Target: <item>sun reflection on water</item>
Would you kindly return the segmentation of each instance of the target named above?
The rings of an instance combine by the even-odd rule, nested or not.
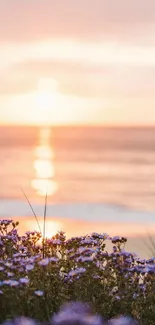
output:
[[[45,129],[41,129],[40,131],[39,138],[39,142],[34,151],[34,153],[35,157],[33,166],[34,164],[35,177],[32,181],[31,183],[32,187],[36,192],[39,196],[44,196],[47,194],[48,196],[53,195],[55,194],[58,188],[58,184],[55,180],[55,172],[54,159],[54,155],[53,148],[52,150],[50,139],[51,141],[51,130],[47,128]]]

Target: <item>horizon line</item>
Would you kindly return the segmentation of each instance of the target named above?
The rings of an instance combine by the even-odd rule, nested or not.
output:
[[[65,128],[104,128],[111,129],[109,128],[122,129],[138,129],[155,128],[155,124],[136,124],[138,125],[132,124],[110,124],[88,124],[52,124],[48,125],[42,124],[38,125],[34,124],[27,125],[29,124],[18,124],[12,123],[14,124],[8,123],[4,124],[0,124],[0,128],[8,128],[6,127],[13,128],[18,128],[22,127],[27,128]]]

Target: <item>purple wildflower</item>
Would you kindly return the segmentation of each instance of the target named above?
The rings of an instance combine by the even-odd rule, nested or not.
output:
[[[7,276],[9,277],[13,277],[14,275],[15,274],[11,272],[7,272]]]
[[[17,318],[13,320],[8,320],[4,323],[2,324],[5,325],[34,325],[37,323],[31,319],[24,317],[19,317],[21,318]]]
[[[9,268],[12,266],[12,263],[8,262],[7,263],[6,261],[5,266]]]
[[[30,264],[26,265],[26,270],[29,271],[33,270],[34,269],[34,265]]]
[[[3,283],[3,285],[10,285],[10,281],[12,280],[5,280],[1,283]]]
[[[8,226],[14,221],[12,220],[7,220],[3,219],[5,220],[0,220],[0,225],[3,225]]]
[[[17,287],[19,284],[19,282],[15,280],[10,280],[10,284],[8,284],[12,287]]]
[[[47,259],[43,259],[37,263],[41,266],[47,266],[49,263],[49,258],[45,258]]]
[[[73,277],[86,272],[86,269],[84,268],[77,268],[77,269],[70,271],[68,275],[69,277]]]
[[[97,245],[98,243],[98,241],[92,238],[88,237],[89,238],[86,238],[81,241],[81,245]]]
[[[22,284],[28,284],[29,283],[29,279],[27,278],[20,278],[19,282]]]
[[[103,234],[99,234],[94,232],[94,233],[91,234],[92,237],[95,238],[104,240],[110,237],[109,236],[109,235],[105,233]]]
[[[61,245],[62,243],[60,239],[51,239],[50,242],[54,245]]]
[[[115,236],[112,238],[112,243],[115,243],[113,244],[118,243],[126,243],[127,241],[127,239],[125,237]]]
[[[15,280],[4,280],[3,283],[3,285],[8,285],[12,287],[15,287],[19,285],[19,282]]]
[[[112,319],[109,324],[110,325],[138,325],[137,321],[134,320],[128,317],[118,317],[120,318]]]
[[[73,325],[71,324],[78,325],[100,325],[103,323],[102,322],[101,318],[93,315],[91,310],[89,306],[87,304],[83,304],[78,302],[73,302],[63,306],[60,310],[58,314],[54,315],[54,316],[52,319],[52,325]]]
[[[115,300],[120,301],[121,300],[120,296],[116,295],[118,296],[115,296]]]
[[[50,262],[54,262],[54,263],[58,262],[58,258],[54,257],[50,257],[49,260]]]
[[[37,290],[33,293],[37,296],[42,297],[44,294],[44,292],[40,290]]]
[[[93,256],[89,256],[85,257],[82,256],[78,258],[77,261],[80,262],[93,262],[94,259]]]

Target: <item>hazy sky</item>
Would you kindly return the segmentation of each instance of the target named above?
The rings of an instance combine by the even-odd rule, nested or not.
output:
[[[44,123],[62,124],[71,123],[138,124],[155,124],[155,0],[149,0],[69,0],[0,0],[0,123],[29,123],[33,124]]]

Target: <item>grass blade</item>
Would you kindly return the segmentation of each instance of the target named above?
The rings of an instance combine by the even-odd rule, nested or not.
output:
[[[152,238],[151,235],[148,235],[148,237],[152,246],[155,252],[155,243]]]
[[[45,243],[46,229],[46,224],[47,210],[47,203],[48,191],[46,191],[45,200],[44,210],[44,214],[43,229],[43,259],[45,256]]]
[[[36,220],[39,230],[40,233],[42,233],[38,218],[29,200],[26,194],[21,187],[21,190],[25,198],[28,203],[33,214]]]
[[[155,252],[150,244],[151,243],[148,243],[145,239],[141,239],[141,241],[149,250],[152,255],[154,255],[154,251]]]
[[[148,241],[147,242],[145,238],[141,239],[142,241],[149,250],[152,255],[154,256],[155,252],[155,242],[152,237],[149,233],[148,229],[146,229],[147,237]]]

